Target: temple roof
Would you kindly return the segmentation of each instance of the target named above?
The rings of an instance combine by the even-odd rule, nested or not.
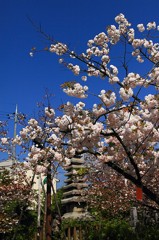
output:
[[[78,189],[84,188],[89,186],[87,185],[89,184],[83,183],[73,183],[69,184],[63,187],[63,189],[68,189],[74,187]]]
[[[65,197],[71,195],[81,195],[83,191],[84,190],[79,190],[76,189],[63,193],[63,197]]]
[[[4,168],[8,170],[10,170],[13,164],[13,160],[11,159],[7,159],[9,160],[5,160],[1,162],[0,163],[0,168]]]
[[[66,198],[61,200],[61,203],[64,204],[75,202],[80,202],[78,203],[83,202],[87,201],[83,198],[85,197],[77,196],[72,196],[74,197]]]

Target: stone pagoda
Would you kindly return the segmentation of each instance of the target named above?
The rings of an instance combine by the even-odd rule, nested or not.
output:
[[[66,172],[68,172],[64,175],[68,177],[65,181],[66,185],[64,187],[64,191],[63,196],[62,203],[65,207],[65,212],[66,212],[63,216],[63,218],[80,219],[84,218],[82,219],[90,218],[89,214],[86,209],[86,202],[84,194],[84,189],[88,187],[88,184],[86,183],[86,179],[83,173],[84,173],[85,169],[84,163],[84,159],[80,157],[81,158],[72,158],[71,161],[70,165],[65,168]]]

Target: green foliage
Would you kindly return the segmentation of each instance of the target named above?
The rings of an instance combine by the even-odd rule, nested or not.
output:
[[[138,225],[136,229],[136,240],[158,240],[159,238],[159,225],[149,226]]]
[[[159,240],[159,230],[158,226],[150,226],[148,227],[144,225],[138,224],[136,230],[131,226],[129,222],[130,212],[124,213],[121,212],[118,216],[110,217],[106,210],[101,210],[95,208],[91,209],[92,220],[85,220],[81,221],[81,220],[66,219],[62,221],[61,225],[59,225],[59,229],[57,232],[53,232],[53,240],[66,240],[67,230],[69,227],[72,234],[75,226],[78,230],[81,229],[83,238],[81,240]],[[56,201],[59,206],[61,212],[62,210],[61,200],[63,195],[63,189],[59,189],[56,194]],[[55,199],[53,199],[53,204],[52,208],[53,214],[53,218],[57,213],[57,207],[55,203]]]
[[[3,233],[0,234],[0,239],[7,240],[8,240],[12,239],[15,234],[15,240],[24,240],[29,239],[29,240],[33,239],[35,233],[37,229],[36,223],[37,219],[37,215],[35,211],[26,209],[22,212],[21,206],[17,205],[19,204],[13,203],[15,204],[10,205],[8,209],[7,210],[9,211],[16,212],[16,215],[17,213],[19,220],[20,218],[21,212],[22,214],[21,221],[15,226],[11,232]]]
[[[58,239],[65,240],[66,238],[66,234],[68,227],[73,233],[73,228],[75,227],[82,230],[82,236],[83,236],[82,240],[158,240],[159,238],[159,230],[158,226],[153,226],[149,227],[145,226],[139,226],[139,229],[134,230],[133,227],[131,227],[129,223],[119,218],[114,219],[110,220],[92,221],[88,220],[88,221],[73,220],[69,219],[62,222],[60,236],[59,234],[57,239],[54,235],[54,240],[58,240]]]
[[[70,229],[74,229],[72,228],[75,227],[78,229],[82,229],[83,240],[104,240],[108,239],[117,240],[135,240],[135,234],[133,230],[129,224],[123,220],[117,219],[116,220],[108,221],[93,221],[89,220],[85,221],[75,220],[67,220],[63,221],[61,230],[62,228],[61,237],[62,237],[62,232],[64,233],[69,226]],[[64,236],[60,239],[65,239]]]
[[[102,228],[101,235],[101,239],[105,239],[122,240],[135,240],[135,234],[133,230],[129,224],[124,220],[118,219],[114,219],[116,220],[110,220],[112,221],[105,222],[104,226]]]
[[[61,202],[63,195],[63,188],[59,188],[61,189],[58,189],[54,197],[54,194],[52,197],[52,208],[51,206],[53,215],[56,214],[58,214],[58,211],[57,206],[60,210],[60,211],[62,215],[62,206]]]
[[[82,176],[88,173],[88,169],[86,168],[81,168],[77,170],[77,174],[81,176]]]
[[[19,240],[32,239],[37,229],[36,223],[37,219],[37,213],[36,215],[35,211],[31,210],[25,210],[23,213],[23,214],[20,224],[17,229],[16,238],[16,240]]]

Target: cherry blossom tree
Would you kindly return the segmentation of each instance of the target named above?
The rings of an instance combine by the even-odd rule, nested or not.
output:
[[[144,194],[151,200],[158,205],[159,204],[158,187],[158,164],[159,154],[158,149],[159,132],[158,128],[159,122],[159,97],[158,93],[159,85],[159,51],[158,34],[159,26],[154,22],[150,22],[145,25],[140,23],[133,28],[129,22],[123,14],[119,14],[115,19],[115,24],[107,27],[105,32],[101,32],[87,42],[88,47],[85,51],[79,54],[71,50],[66,44],[54,40],[40,29],[39,30],[50,42],[50,47],[46,50],[59,56],[59,63],[62,64],[74,73],[77,77],[77,81],[64,82],[61,86],[64,92],[70,96],[83,99],[75,105],[69,102],[63,105],[63,115],[55,118],[56,130],[54,137],[51,141],[57,148],[61,160],[73,157],[75,155],[80,155],[86,152],[93,154],[101,161],[137,186],[141,188]],[[82,81],[91,81],[91,78],[96,78],[100,83],[100,78],[106,82],[105,86],[96,97],[98,97],[98,101],[93,105],[91,110],[86,107],[84,99],[90,96],[89,87],[79,82],[79,75]],[[31,53],[32,57],[36,52],[35,48]],[[64,147],[60,148],[63,141]]]
[[[5,169],[1,169],[0,174],[0,200],[1,198],[0,205],[1,210],[0,213],[0,235],[2,238],[6,236],[7,235],[11,234],[16,236],[16,230],[21,222],[21,220],[23,217],[24,211],[26,211],[28,207],[33,207],[32,204],[33,199],[35,199],[35,193],[31,190],[31,186],[27,182],[27,178],[25,182],[26,177],[24,172],[21,170],[13,167],[11,171]]]

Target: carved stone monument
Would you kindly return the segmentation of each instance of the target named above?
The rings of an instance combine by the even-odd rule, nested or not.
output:
[[[86,183],[86,179],[83,173],[85,172],[84,159],[82,158],[72,158],[71,161],[70,165],[64,169],[68,172],[64,175],[68,177],[65,181],[66,185],[64,187],[64,192],[63,196],[62,203],[65,206],[66,212],[63,216],[63,218],[79,219],[84,218],[82,219],[90,218],[89,214],[87,211],[86,206],[86,202],[85,198],[84,189],[87,188],[88,184]]]

